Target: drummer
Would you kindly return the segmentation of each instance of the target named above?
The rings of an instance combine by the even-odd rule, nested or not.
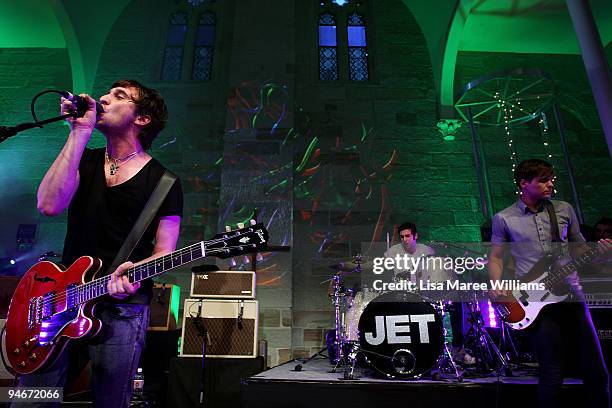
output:
[[[397,259],[398,254],[402,259],[406,256],[413,258],[427,257],[436,255],[434,249],[426,245],[417,242],[418,236],[417,226],[411,222],[405,222],[398,227],[398,231],[400,243],[390,247],[383,255],[387,258]],[[417,284],[420,279],[422,279],[423,272],[421,269],[411,270],[400,269],[396,267],[395,272],[395,279],[400,281],[404,279]]]

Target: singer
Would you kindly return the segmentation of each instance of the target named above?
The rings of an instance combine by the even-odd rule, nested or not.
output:
[[[100,98],[101,113],[97,114],[95,100],[88,95],[80,95],[87,103],[87,108],[80,117],[68,119],[70,131],[65,145],[45,175],[38,189],[38,209],[45,216],[57,216],[68,207],[68,220],[62,263],[68,266],[80,256],[87,255],[99,258],[103,261],[103,269],[110,266],[165,170],[161,164],[147,153],[154,139],[164,127],[167,119],[166,104],[159,93],[133,80],[122,80],[114,83],[109,93]],[[129,407],[132,391],[132,383],[144,345],[149,316],[149,306],[152,296],[152,283],[149,279],[141,284],[130,284],[124,273],[135,261],[143,262],[175,251],[183,208],[181,181],[177,179],[164,200],[153,220],[126,262],[113,271],[107,270],[111,277],[108,287],[111,297],[97,306],[97,314],[104,324],[101,333],[88,344],[79,344],[65,350],[55,364],[44,371],[21,377],[19,385],[31,387],[63,386],[82,370],[87,360],[91,360],[92,387],[96,407]],[[106,147],[97,149],[86,148],[95,127],[106,137]],[[61,98],[61,113],[71,112],[78,101]]]

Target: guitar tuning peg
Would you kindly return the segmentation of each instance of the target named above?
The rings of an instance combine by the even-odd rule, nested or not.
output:
[[[256,255],[256,259],[258,262],[262,262],[264,259],[262,254],[258,252]]]
[[[238,223],[237,225],[239,229],[245,228],[244,227],[244,223]]]
[[[234,258],[230,258],[230,264],[231,268],[233,268],[237,266],[237,263]]]
[[[250,260],[249,256],[246,256],[245,254],[244,258],[244,262],[242,263],[247,264],[251,263],[250,262]]]
[[[231,232],[231,227],[226,225],[225,228],[226,232]]]
[[[250,225],[256,225],[256,220],[252,219],[250,221]]]

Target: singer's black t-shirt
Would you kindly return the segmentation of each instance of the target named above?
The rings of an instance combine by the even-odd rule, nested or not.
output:
[[[80,183],[68,209],[67,235],[65,241],[62,263],[68,267],[79,257],[85,255],[100,258],[103,262],[103,272],[108,273],[113,271],[106,271],[110,266],[165,170],[165,169],[154,157],[135,175],[124,183],[111,187],[107,187],[104,173],[105,149],[85,149],[79,167]],[[147,258],[152,254],[154,238],[161,216],[182,215],[183,207],[183,195],[180,179],[177,179],[129,259],[132,263]],[[148,304],[152,297],[152,281],[148,279],[143,282],[137,293],[129,298],[126,302]]]

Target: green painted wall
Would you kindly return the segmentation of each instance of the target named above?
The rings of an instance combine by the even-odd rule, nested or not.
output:
[[[53,123],[41,129],[32,129],[12,137],[0,144],[0,200],[2,207],[0,214],[0,257],[15,257],[15,240],[18,224],[38,224],[37,243],[30,253],[17,255],[20,261],[19,269],[23,272],[30,266],[41,253],[52,250],[61,252],[65,231],[65,216],[54,218],[45,218],[39,215],[36,206],[36,190],[42,176],[61,148],[67,129],[63,123]],[[18,124],[33,121],[30,112],[30,101],[35,94],[46,89],[70,89],[71,83],[70,67],[66,48],[0,48],[0,126],[14,126]],[[52,95],[46,95],[40,98],[36,106],[38,118],[43,119],[59,115],[59,97]]]

